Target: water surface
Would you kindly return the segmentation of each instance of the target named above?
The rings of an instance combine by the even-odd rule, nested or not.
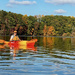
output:
[[[25,36],[21,37],[21,39],[28,40],[35,38],[39,39],[38,40],[38,41],[35,45],[35,50],[33,49],[31,50],[27,49],[23,49],[13,50],[6,46],[2,45],[0,45],[0,75],[75,75],[75,38],[67,38],[51,37],[25,37],[27,36],[23,37]],[[7,41],[9,40],[9,36],[0,36],[0,39],[3,39]]]

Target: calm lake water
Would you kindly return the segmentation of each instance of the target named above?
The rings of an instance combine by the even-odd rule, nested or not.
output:
[[[0,75],[75,75],[75,38],[67,38],[51,37],[28,37],[24,36],[22,37],[21,38],[21,39],[28,40],[30,40],[34,38],[38,39],[38,42],[36,42],[34,49],[30,50],[28,49],[24,49],[12,50],[8,47],[3,45],[0,45]],[[9,40],[9,36],[3,37],[5,36],[0,36],[0,39],[3,39],[7,41]]]

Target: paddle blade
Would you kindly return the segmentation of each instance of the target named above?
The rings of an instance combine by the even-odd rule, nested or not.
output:
[[[10,43],[6,41],[3,43],[8,44]]]
[[[4,43],[5,41],[0,39],[0,44]]]
[[[29,40],[32,41],[37,42],[39,40],[35,39],[31,39],[33,40]]]

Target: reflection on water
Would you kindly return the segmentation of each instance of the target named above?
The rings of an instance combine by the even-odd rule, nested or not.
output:
[[[21,46],[17,48],[13,47],[10,47],[6,45],[0,45],[0,75],[14,75],[12,74],[19,75],[21,74],[26,75],[24,74],[29,75],[74,75],[75,73],[75,38],[66,38],[50,37],[34,37],[32,38],[37,38],[38,40],[38,41],[35,45],[35,47],[29,48],[24,47],[26,46]],[[24,37],[28,40],[33,39],[30,37]],[[2,39],[7,40],[8,40],[9,36],[7,39],[5,38]]]

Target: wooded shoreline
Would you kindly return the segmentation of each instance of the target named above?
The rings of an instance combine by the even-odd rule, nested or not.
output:
[[[59,15],[61,16],[55,15],[41,15],[29,16],[15,13],[9,12],[3,11],[5,10],[0,10],[0,34],[3,35],[9,35],[13,34],[13,31],[16,30],[18,31],[18,35],[34,36],[67,36],[74,37],[75,35],[75,17],[71,16],[65,16]]]

